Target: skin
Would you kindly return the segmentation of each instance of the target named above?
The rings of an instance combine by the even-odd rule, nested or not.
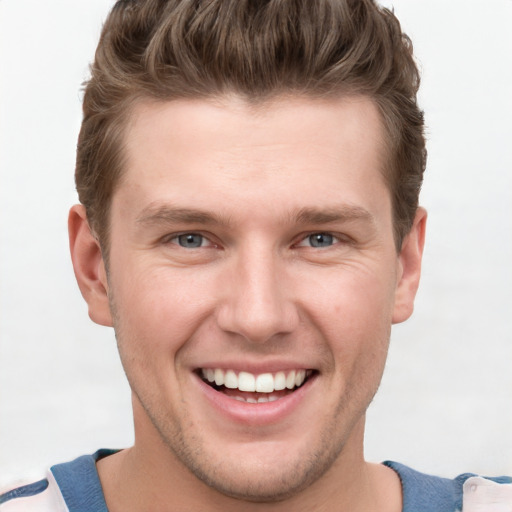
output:
[[[426,214],[421,208],[398,254],[393,240],[391,200],[381,172],[385,155],[385,137],[377,109],[367,97],[321,100],[283,97],[256,109],[233,96],[211,100],[182,100],[163,103],[147,102],[138,104],[126,134],[127,169],[112,199],[108,273],[98,243],[89,228],[82,205],[71,209],[69,225],[72,255],[76,276],[94,322],[115,327],[121,358],[133,392],[135,446],[100,461],[97,466],[110,510],[143,510],[149,501],[153,510],[240,510],[242,500],[244,510],[402,510],[399,479],[391,469],[365,462],[363,452],[365,412],[378,387],[385,364],[391,325],[409,318],[419,280]],[[284,408],[246,404],[232,414],[220,408],[197,375],[198,368],[218,368],[263,372],[286,368],[313,369],[314,376]],[[199,234],[200,247],[183,247],[181,234]],[[312,246],[317,233],[324,233],[324,247]]]

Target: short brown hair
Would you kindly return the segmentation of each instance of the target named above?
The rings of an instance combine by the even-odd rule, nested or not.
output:
[[[389,156],[385,175],[392,199],[395,241],[398,249],[411,226],[416,212],[426,159],[422,111],[418,108],[416,97],[419,84],[419,74],[412,55],[412,46],[393,13],[370,0],[118,0],[106,21],[91,69],[91,79],[86,83],[83,107],[84,114],[77,151],[76,184],[80,200],[86,209],[89,222],[102,244],[104,252],[108,251],[109,209],[112,196],[123,170],[123,135],[132,107],[138,100],[151,98],[164,101],[180,98],[204,98],[236,93],[252,104],[289,94],[317,97],[363,94],[373,99],[379,108],[386,131]]]

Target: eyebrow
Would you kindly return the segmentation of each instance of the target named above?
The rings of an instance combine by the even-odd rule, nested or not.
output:
[[[359,206],[348,205],[344,205],[339,207],[323,208],[313,208],[309,207],[301,208],[293,217],[298,224],[325,224],[333,222],[348,221],[363,221],[373,225],[375,224],[375,218],[369,211]]]
[[[175,207],[168,205],[150,205],[142,210],[142,212],[137,216],[136,221],[139,224],[170,224],[174,223],[197,224],[204,224],[208,225],[215,224],[230,224],[229,220],[206,211],[195,209]]]
[[[185,224],[220,225],[225,225],[229,226],[231,223],[229,218],[203,210],[188,208],[175,207],[171,205],[150,205],[143,209],[136,219],[137,224],[166,224],[181,223]],[[361,221],[374,225],[375,223],[375,218],[369,211],[359,206],[347,205],[343,205],[339,207],[318,208],[316,207],[304,207],[292,213],[289,218],[292,223],[301,224],[326,224],[336,222]]]

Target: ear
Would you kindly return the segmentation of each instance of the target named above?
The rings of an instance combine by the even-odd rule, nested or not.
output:
[[[412,227],[408,235],[404,238],[399,256],[399,262],[398,277],[392,323],[399,323],[408,319],[413,312],[415,296],[419,285],[421,270],[421,266],[425,237],[425,232],[427,213],[425,209],[420,207],[417,211],[415,217]]]
[[[108,286],[105,267],[99,243],[91,231],[83,205],[74,205],[70,211],[68,221],[68,229],[71,255],[74,271],[81,293],[88,305],[89,315],[94,322],[101,325],[113,326],[108,297]]]

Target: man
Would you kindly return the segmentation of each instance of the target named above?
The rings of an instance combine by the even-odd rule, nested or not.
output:
[[[419,81],[409,42],[392,14],[369,1],[244,2],[240,0],[184,1],[118,1],[106,22],[84,98],[84,118],[78,146],[76,180],[81,204],[71,208],[69,220],[70,246],[76,276],[93,322],[114,327],[121,357],[133,394],[135,440],[134,447],[118,452],[104,450],[52,468],[47,479],[1,496],[2,512],[18,510],[165,511],[205,510],[446,511],[496,510],[512,502],[510,479],[487,480],[467,474],[453,481],[423,475],[396,463],[370,464],[363,457],[365,411],[376,392],[385,363],[391,325],[409,318],[419,280],[427,213],[417,205],[425,162],[422,114],[415,101]]]

